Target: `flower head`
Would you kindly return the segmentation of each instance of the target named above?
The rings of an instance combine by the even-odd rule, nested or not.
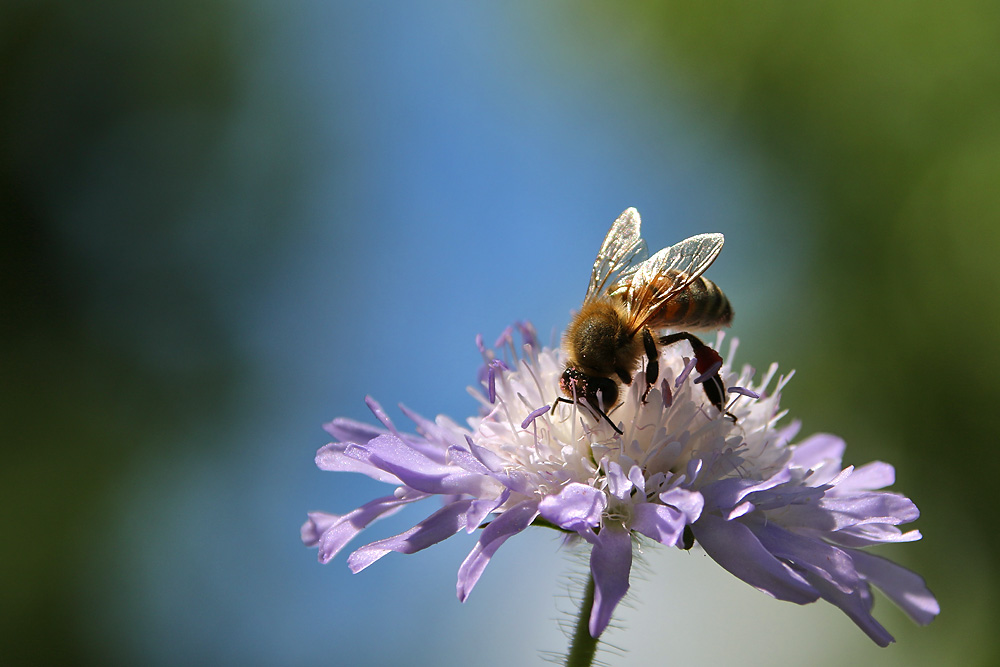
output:
[[[482,407],[466,428],[442,416],[432,422],[403,408],[416,425],[417,435],[400,432],[373,400],[367,400],[382,429],[339,418],[325,426],[336,441],[320,449],[315,460],[322,470],[362,473],[395,486],[394,492],[341,516],[313,511],[301,531],[305,544],[319,547],[320,562],[328,562],[370,523],[415,502],[437,495],[444,505],[406,532],[364,545],[348,556],[348,566],[357,573],[390,552],[414,553],[459,532],[481,531],[479,540],[458,570],[458,597],[464,602],[498,548],[530,525],[548,525],[584,539],[592,545],[590,566],[596,589],[588,629],[599,637],[629,587],[634,537],[641,535],[666,545],[689,549],[694,541],[728,571],[772,597],[803,604],[822,598],[839,607],[881,647],[894,640],[871,614],[873,585],[922,625],[938,614],[938,604],[919,576],[887,560],[860,550],[871,545],[920,539],[919,531],[902,532],[897,526],[916,520],[919,511],[907,497],[880,490],[894,482],[893,467],[884,463],[842,468],[843,440],[820,434],[791,445],[799,425],[780,427],[779,395],[789,377],[778,377],[775,365],[758,381],[747,366],[736,374],[727,362],[720,371],[729,393],[728,416],[720,414],[705,394],[686,343],[663,347],[659,358],[661,382],[643,398],[645,384],[641,370],[608,414],[618,430],[584,404],[553,404],[566,363],[562,351],[540,347],[531,325],[517,324],[522,344],[518,346],[510,328],[491,350],[478,341],[485,362],[473,393]],[[732,343],[726,358],[731,359],[737,346]]]

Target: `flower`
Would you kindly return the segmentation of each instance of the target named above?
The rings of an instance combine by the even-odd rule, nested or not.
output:
[[[902,532],[897,526],[916,520],[919,511],[907,497],[881,490],[894,482],[893,468],[885,462],[842,468],[843,441],[833,435],[818,434],[791,445],[799,424],[778,428],[780,393],[790,376],[776,378],[776,364],[757,382],[749,366],[736,373],[729,366],[737,345],[733,340],[720,373],[730,395],[727,417],[712,406],[700,384],[708,374],[695,378],[687,343],[665,346],[660,353],[660,381],[642,401],[645,382],[641,369],[609,416],[621,433],[585,405],[560,403],[552,410],[565,364],[563,351],[540,347],[531,325],[517,324],[523,345],[517,346],[509,328],[491,350],[477,340],[484,362],[474,394],[482,410],[464,427],[442,416],[432,422],[403,408],[418,434],[401,433],[372,399],[366,400],[383,429],[340,418],[324,427],[337,441],[320,448],[315,461],[322,470],[362,473],[396,487],[394,492],[343,515],[312,512],[301,530],[304,544],[318,546],[320,562],[329,562],[364,528],[408,504],[436,496],[444,502],[441,508],[405,532],[364,545],[347,557],[350,570],[359,572],[390,552],[414,553],[458,533],[481,531],[479,540],[459,568],[457,593],[464,602],[498,548],[530,525],[549,525],[592,544],[590,567],[596,589],[588,623],[591,636],[599,637],[629,587],[634,538],[639,536],[688,550],[695,542],[729,572],[774,598],[804,604],[823,598],[840,608],[881,647],[894,640],[871,614],[873,585],[921,625],[933,620],[940,608],[918,574],[861,549],[876,544],[919,540],[919,531]]]

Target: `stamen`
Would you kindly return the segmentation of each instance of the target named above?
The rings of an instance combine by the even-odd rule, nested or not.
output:
[[[488,368],[488,397],[490,404],[495,404],[496,400],[495,370],[495,366],[491,363]]]
[[[497,339],[493,347],[496,348],[500,348],[504,347],[508,343],[513,343],[512,334],[512,327],[508,325],[503,331]]]
[[[717,361],[707,370],[696,378],[693,382],[696,384],[700,384],[714,377],[721,367],[722,365],[722,361]]]
[[[663,402],[665,408],[670,408],[673,401],[672,392],[670,388],[668,380],[665,377],[660,384],[660,388],[662,396]]]
[[[674,383],[674,388],[680,388],[694,368],[697,362],[697,358],[692,358],[687,361],[684,368],[677,378]]]
[[[509,370],[508,366],[501,359],[495,359],[490,362],[487,373],[488,391],[488,397],[491,404],[496,403],[496,369]]]
[[[757,399],[761,396],[757,393],[744,387],[732,386],[726,390],[731,393],[736,393],[750,398]]]
[[[526,429],[538,417],[546,413],[551,407],[550,405],[546,405],[533,411],[522,421],[521,426],[522,429]]]
[[[515,325],[522,337],[523,344],[535,349],[539,348],[539,344],[536,332],[533,326],[529,323],[518,321]]]

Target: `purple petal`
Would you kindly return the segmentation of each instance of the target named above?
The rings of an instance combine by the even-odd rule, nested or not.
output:
[[[641,503],[634,506],[630,528],[667,546],[675,546],[681,538],[686,521],[683,513],[673,507],[652,503]]]
[[[822,597],[842,610],[850,618],[878,645],[882,647],[887,646],[895,640],[892,636],[871,614],[872,600],[870,591],[867,585],[848,593],[844,593],[827,580],[813,573],[806,572],[805,576],[819,591]]]
[[[728,571],[752,586],[778,599],[803,604],[815,601],[820,593],[802,577],[768,552],[748,527],[738,521],[727,521],[712,515],[704,514],[691,527],[698,542],[712,558]]]
[[[632,491],[633,485],[621,467],[617,462],[612,461],[607,464],[607,473],[608,491],[614,496],[620,500],[625,500]]]
[[[395,485],[404,484],[398,477],[377,467],[366,460],[360,460],[353,456],[349,456],[344,452],[349,448],[360,446],[351,442],[331,443],[319,449],[315,458],[315,463],[320,470],[338,472],[356,472],[364,474],[378,481]]]
[[[492,471],[477,457],[467,450],[456,446],[448,448],[448,462],[457,466],[468,472],[480,475],[491,475]]]
[[[805,531],[825,530],[834,531],[865,524],[884,524],[895,525],[912,522],[919,517],[919,511],[911,500],[901,495],[887,492],[867,492],[845,497],[825,497],[816,503],[789,506],[782,514],[782,524],[789,528],[801,527]]]
[[[479,527],[489,514],[506,501],[509,496],[509,492],[505,492],[499,498],[493,499],[481,499],[473,501],[467,513],[466,522],[466,528],[467,532],[472,533]]]
[[[923,626],[931,622],[940,612],[939,604],[927,587],[922,577],[911,571],[886,559],[862,552],[852,551],[852,557],[859,572],[869,581],[878,588],[916,623]]]
[[[343,442],[364,443],[386,432],[382,429],[377,428],[364,423],[344,418],[338,418],[322,426],[336,440]]]
[[[802,425],[800,420],[795,420],[786,426],[777,430],[775,434],[776,438],[776,442],[785,444],[786,446],[797,435]]]
[[[466,439],[469,450],[478,460],[492,472],[499,472],[503,470],[505,466],[504,459],[491,450],[476,444],[468,435]]]
[[[790,480],[790,472],[787,468],[783,468],[770,478],[763,480],[758,480],[738,478],[727,478],[707,485],[701,489],[705,503],[705,508],[710,510],[720,508],[726,509],[733,508],[751,493],[769,489]]]
[[[684,514],[687,523],[692,523],[700,517],[704,507],[704,499],[701,493],[677,487],[666,491],[659,494],[659,499],[667,505],[673,506],[679,510]]]
[[[396,513],[404,505],[426,497],[422,495],[416,495],[411,497],[402,499],[391,496],[376,499],[338,518],[336,522],[327,526],[318,540],[319,552],[318,557],[321,563],[327,563],[332,559],[360,532],[377,520]]]
[[[406,485],[419,491],[436,494],[467,494],[479,497],[489,495],[498,489],[499,485],[489,477],[482,475],[466,472],[459,467],[436,462],[413,449],[401,439],[393,435],[387,434],[374,439],[364,446],[349,446],[344,454],[366,461],[378,468],[394,475]]]
[[[563,528],[583,534],[591,528],[600,524],[601,515],[607,506],[607,497],[602,491],[581,483],[571,483],[562,489],[559,494],[546,496],[539,504],[539,511],[544,518]]]
[[[863,524],[850,527],[831,533],[825,533],[822,537],[840,546],[856,548],[889,543],[902,543],[920,540],[922,536],[918,530],[911,530],[904,533],[895,526],[884,524]]]
[[[410,447],[422,453],[430,459],[440,463],[444,462],[447,446],[459,444],[461,437],[459,433],[443,426],[412,411],[404,405],[399,404],[400,411],[415,423],[417,430],[423,437],[402,437]]]
[[[895,472],[892,465],[882,462],[871,462],[854,470],[850,476],[835,486],[829,495],[844,495],[881,489],[892,485],[895,481]]]
[[[332,514],[321,512],[311,512],[307,514],[308,519],[301,528],[300,532],[301,538],[305,546],[310,547],[316,546],[324,532],[341,519],[341,515]]]
[[[632,560],[632,547],[630,533],[622,527],[606,525],[598,534],[592,550],[590,564],[595,586],[594,601],[589,622],[589,630],[592,637],[599,637],[610,621],[614,610],[629,589],[629,577]]]
[[[844,440],[834,435],[819,433],[809,437],[792,448],[792,464],[805,469],[814,469],[822,465],[833,464],[839,473],[842,457],[846,447]]]
[[[645,496],[645,488],[646,480],[642,469],[637,465],[632,465],[629,471],[628,478],[637,491],[641,496]],[[658,473],[661,475],[664,473]]]
[[[819,507],[818,503],[825,497],[828,487],[797,486],[782,484],[775,488],[769,489],[756,490],[747,495],[747,499],[759,510],[767,510],[780,509],[785,512],[789,506],[798,506]],[[823,525],[829,524],[828,519]],[[788,523],[783,519],[782,524]]]
[[[456,465],[469,472],[491,477],[511,491],[525,495],[533,495],[536,488],[524,472],[516,470],[505,470],[504,462],[491,451],[473,443],[470,438],[468,442],[471,451],[455,447],[449,448],[449,460]]]
[[[371,396],[365,396],[365,404],[374,415],[385,427],[389,431],[395,434],[398,434],[398,432],[382,406]]]
[[[845,593],[850,593],[862,585],[860,578],[850,554],[819,539],[807,537],[785,530],[774,523],[764,523],[751,529],[761,543],[773,556],[791,563],[799,570],[806,570],[821,577]]]
[[[526,529],[538,514],[538,501],[528,500],[513,506],[495,519],[485,528],[478,542],[459,568],[457,590],[458,598],[464,602],[477,582],[492,557],[508,538]]]
[[[348,559],[348,565],[354,573],[360,572],[391,551],[407,554],[414,553],[446,539],[464,528],[471,500],[459,500],[444,507],[410,529],[395,536],[365,545],[351,554]]]

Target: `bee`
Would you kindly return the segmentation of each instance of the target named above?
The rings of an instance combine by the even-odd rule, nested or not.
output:
[[[619,433],[623,433],[606,414],[618,401],[620,382],[629,386],[642,360],[646,356],[644,401],[659,375],[658,347],[686,341],[692,346],[696,370],[705,379],[703,386],[709,400],[720,412],[734,418],[724,407],[724,386],[718,371],[722,363],[721,355],[686,330],[714,329],[731,324],[733,311],[729,301],[720,288],[701,275],[716,259],[724,243],[724,235],[716,233],[697,235],[666,248],[649,257],[645,241],[640,236],[640,216],[635,208],[628,208],[613,223],[596,257],[584,302],[565,333],[563,343],[568,362],[560,380],[560,388],[565,397],[556,398],[553,409],[561,402],[572,403],[584,401]],[[680,330],[664,336],[653,333],[665,329]]]

